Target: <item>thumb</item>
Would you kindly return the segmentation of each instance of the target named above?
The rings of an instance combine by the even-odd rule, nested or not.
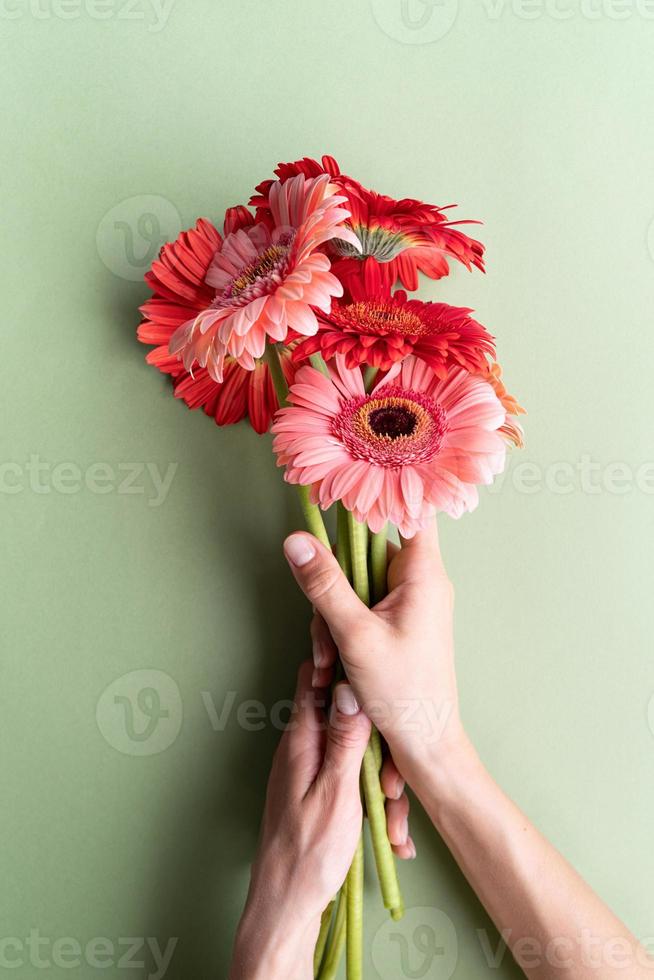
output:
[[[361,710],[350,685],[346,683],[339,683],[335,688],[328,726],[324,760],[318,780],[327,780],[330,785],[343,788],[347,793],[351,790],[358,792],[360,770],[364,754],[370,737],[371,722]]]
[[[332,553],[309,533],[294,533],[284,541],[284,552],[299,586],[315,608],[323,617],[337,646],[344,646],[344,640],[352,638],[352,632],[369,625],[374,616],[355,594]]]
[[[395,554],[389,567],[388,578],[389,589],[392,590],[403,584],[423,584],[447,578],[440,551],[437,523],[435,519],[425,528],[418,531],[409,539],[402,539],[402,549]]]

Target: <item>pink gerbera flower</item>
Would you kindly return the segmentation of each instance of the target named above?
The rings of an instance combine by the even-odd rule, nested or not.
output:
[[[441,207],[410,198],[397,200],[366,188],[353,178],[341,173],[338,163],[333,157],[323,155],[321,163],[308,157],[291,163],[280,163],[275,172],[283,182],[299,173],[311,178],[325,172],[346,196],[350,216],[347,225],[358,238],[362,248],[354,250],[346,239],[338,237],[331,241],[327,249],[333,260],[333,270],[348,290],[352,283],[361,282],[370,294],[392,288],[398,280],[410,291],[418,289],[418,271],[436,280],[448,274],[450,258],[460,262],[470,269],[473,265],[483,271],[483,245],[453,226],[478,222],[465,221],[449,222],[445,213],[452,205]],[[269,180],[261,183],[250,203],[257,207],[257,213],[263,216],[270,212],[269,194],[275,182]]]
[[[333,301],[329,314],[318,314],[319,332],[298,344],[293,355],[296,362],[318,351],[328,361],[338,353],[344,354],[347,367],[354,368],[363,363],[385,370],[412,353],[429,364],[440,377],[444,377],[453,364],[457,364],[474,373],[485,369],[487,355],[494,356],[493,339],[483,326],[471,317],[471,310],[442,303],[424,302],[408,298],[406,292],[398,289],[393,295],[368,297],[357,284],[351,301]]]
[[[388,520],[395,524],[403,535],[409,538],[439,510],[455,518],[478,505],[477,484],[489,484],[505,465],[506,443],[499,431],[507,415],[490,384],[460,368],[452,368],[445,379],[439,379],[432,369],[412,355],[391,371],[370,393],[366,393],[360,369],[348,370],[340,354],[330,367],[330,378],[308,365],[299,369],[289,395],[290,406],[277,412],[272,428],[278,464],[286,467],[285,479],[291,483],[311,486],[311,499],[325,509],[338,500],[361,522],[366,522],[373,531],[380,531]]]
[[[284,341],[290,329],[300,335],[310,335],[319,329],[313,307],[325,312],[329,310],[332,296],[342,295],[342,285],[331,272],[329,258],[317,249],[335,237],[343,238],[354,251],[360,246],[354,233],[342,223],[350,213],[339,206],[346,198],[334,195],[335,188],[327,174],[308,179],[300,174],[282,184],[276,181],[270,188],[270,213],[264,220],[256,221],[246,209],[239,209],[240,225],[219,242],[204,281],[213,294],[211,300],[203,310],[176,331],[170,342],[170,352],[181,356],[185,368],[190,371],[196,361],[217,381],[222,381],[225,359],[231,356],[246,370],[253,370],[257,359],[263,355],[267,341]]]
[[[191,409],[200,408],[220,425],[233,424],[247,417],[255,431],[263,434],[269,429],[273,414],[279,406],[268,367],[258,359],[253,371],[246,371],[232,358],[226,359],[223,380],[220,384],[210,376],[206,368],[196,368],[192,375],[186,370],[178,357],[169,353],[169,343],[175,330],[196,316],[211,303],[215,291],[205,283],[205,276],[223,237],[207,219],[200,219],[195,227],[184,232],[173,242],[164,245],[159,256],[145,278],[155,294],[140,308],[145,318],[138,329],[139,341],[154,346],[145,360],[173,378],[175,397],[182,399]],[[224,229],[226,235],[240,226],[243,220],[251,222],[252,216],[246,209],[234,208],[227,212]],[[289,349],[282,348],[284,371],[288,382],[292,381],[293,371]]]

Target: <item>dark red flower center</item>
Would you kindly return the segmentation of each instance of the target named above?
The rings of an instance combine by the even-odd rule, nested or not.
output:
[[[417,425],[417,415],[407,407],[391,405],[375,409],[368,415],[368,423],[371,429],[376,435],[388,437],[394,439],[399,437],[412,435]]]

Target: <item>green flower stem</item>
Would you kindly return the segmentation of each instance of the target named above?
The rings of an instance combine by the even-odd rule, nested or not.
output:
[[[331,543],[325,527],[320,508],[309,499],[309,487],[299,486],[297,488],[307,529],[316,537],[331,551]],[[270,371],[272,380],[280,407],[285,407],[287,404],[288,388],[281,364],[279,352],[275,344],[267,344],[265,352],[265,359]]]
[[[322,516],[322,512],[318,506],[310,501],[309,488],[305,486],[297,486],[298,495],[299,497],[307,530],[320,540],[323,545],[330,551],[332,546]]]
[[[346,974],[347,980],[362,980],[363,976],[363,902],[364,880],[364,861],[363,836],[360,835],[356,851],[347,878],[347,933],[346,956]]]
[[[352,565],[349,542],[348,513],[345,509],[341,501],[337,502],[337,541],[336,554],[340,567],[350,582],[352,578]]]
[[[367,563],[367,553],[368,531],[367,526],[358,522],[348,510],[347,517],[350,540],[350,545],[353,587],[358,596],[366,605],[370,605],[370,594]]]
[[[347,881],[339,893],[333,927],[330,939],[325,951],[319,972],[317,976],[318,980],[334,980],[337,974],[346,940],[347,922]]]
[[[381,737],[377,729],[373,725],[370,739],[378,772],[381,770],[383,759]]]
[[[387,525],[380,532],[371,534],[371,570],[373,603],[376,604],[383,599],[387,591]]]
[[[267,344],[265,350],[264,357],[270,372],[280,409],[288,404],[287,403],[288,387],[281,364],[279,353],[276,344]]]
[[[402,908],[402,900],[394,857],[388,836],[386,821],[385,798],[380,786],[378,756],[373,746],[372,736],[371,741],[365,751],[361,775],[372,844],[384,906],[395,916],[394,911]]]
[[[335,900],[332,900],[322,913],[319,933],[314,953],[314,976],[317,976],[319,972],[326,946],[332,919],[333,910],[335,905]]]
[[[378,877],[385,907],[390,910],[393,917],[401,917],[402,900],[394,857],[386,828],[385,798],[381,788],[379,774],[381,763],[381,743],[379,733],[374,729],[364,756],[361,777]],[[367,560],[367,543],[368,531],[365,525],[360,524],[348,513],[354,589],[361,600],[369,606],[370,600]],[[378,545],[375,551],[380,566],[379,549]],[[381,581],[381,573],[376,576]]]

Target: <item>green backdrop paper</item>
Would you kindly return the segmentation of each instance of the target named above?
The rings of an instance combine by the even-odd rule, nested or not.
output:
[[[466,721],[492,773],[641,937],[654,935],[652,822],[654,745],[651,552],[654,494],[652,415],[654,260],[653,12],[644,1],[576,0],[537,3],[308,0],[136,0],[4,0],[1,13],[2,191],[2,658],[0,688],[3,870],[0,879],[0,973],[21,977],[116,976],[158,976],[155,951],[178,939],[165,975],[170,980],[223,977],[246,883],[270,759],[278,737],[274,706],[290,694],[297,663],[306,656],[308,611],[281,559],[280,540],[301,518],[278,475],[266,441],[243,426],[222,431],[175,400],[135,339],[143,271],[161,240],[203,215],[218,220],[281,160],[330,152],[359,180],[389,193],[460,205],[459,216],[483,218],[489,275],[454,270],[447,283],[427,284],[422,294],[473,307],[497,337],[508,386],[528,405],[527,446],[472,517],[442,523],[443,552],[457,591],[458,670]],[[494,970],[487,962],[499,939],[447,852],[415,808],[412,820],[420,859],[400,870],[410,918],[389,927],[371,879],[366,893],[366,977],[518,977],[506,954]],[[416,926],[426,925],[442,951],[423,961],[414,946]],[[142,937],[140,949],[129,952],[125,937]]]

